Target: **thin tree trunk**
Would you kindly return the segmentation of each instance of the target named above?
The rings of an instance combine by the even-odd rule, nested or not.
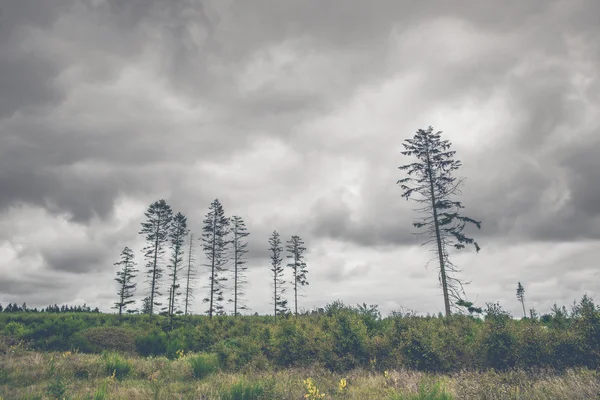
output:
[[[524,300],[521,300],[522,306],[523,308],[524,318],[528,317],[526,315],[526,314],[524,302]]]
[[[213,311],[214,284],[215,270],[215,262],[216,240],[216,222],[217,216],[216,211],[214,211],[213,224],[213,241],[212,246],[211,281],[210,307],[209,308],[209,318],[212,319]]]
[[[297,308],[297,269],[298,267],[296,259],[296,253],[294,256],[295,267],[294,265],[294,282],[295,308],[295,315],[297,318],[298,313]]]
[[[186,291],[185,308],[185,312],[184,314],[187,318],[188,310],[189,297],[190,285],[191,262],[192,260],[192,248],[193,234],[190,234],[190,242],[188,260],[188,271],[187,278]]]
[[[237,233],[238,235],[237,228],[234,234],[234,269],[235,273],[234,282],[234,317],[237,317],[237,308],[238,286],[238,264],[237,239]]]
[[[154,297],[156,282],[157,255],[159,241],[160,223],[160,216],[157,225],[155,244],[154,258],[153,265],[153,273],[151,289],[150,306],[150,317],[152,317],[153,313]]]
[[[431,168],[431,163],[429,153],[429,147],[427,147],[427,165],[430,187],[431,200],[433,212],[433,216],[437,245],[438,254],[440,266],[440,271],[442,282],[443,293],[445,306],[445,313],[447,317],[451,315],[450,303],[449,298],[446,275],[441,236],[439,227],[435,193],[433,179],[433,172]]]

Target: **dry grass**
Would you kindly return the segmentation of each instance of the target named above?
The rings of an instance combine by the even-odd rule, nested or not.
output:
[[[45,399],[48,386],[58,380],[65,386],[67,398],[74,399],[93,398],[97,390],[106,384],[107,390],[107,399],[222,399],[221,394],[241,379],[263,385],[267,399],[301,399],[306,392],[302,380],[310,377],[321,392],[326,393],[326,399],[352,399],[356,400],[403,398],[403,394],[415,396],[420,386],[439,382],[456,399],[600,399],[600,372],[582,369],[559,374],[552,371],[464,372],[448,375],[436,375],[404,370],[390,371],[386,374],[360,370],[355,370],[343,375],[317,368],[307,369],[290,369],[272,372],[260,371],[240,373],[229,373],[219,372],[202,379],[195,379],[189,362],[186,357],[172,361],[163,357],[145,358],[125,356],[133,365],[131,373],[121,381],[107,376],[104,360],[100,355],[61,353],[40,353],[14,348],[0,355],[0,396],[4,399]],[[347,388],[341,393],[338,387],[341,378],[347,378]]]

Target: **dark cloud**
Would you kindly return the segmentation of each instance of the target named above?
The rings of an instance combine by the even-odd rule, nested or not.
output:
[[[468,215],[483,220],[483,229],[475,234],[485,247],[481,255],[456,255],[466,274],[475,277],[474,293],[510,301],[515,279],[529,280],[535,299],[569,268],[565,258],[577,244],[582,255],[591,254],[600,232],[600,183],[597,172],[600,49],[600,3],[589,0],[496,2],[418,2],[337,0],[325,3],[291,1],[107,0],[23,0],[2,3],[0,19],[0,262],[0,271],[10,270],[15,263],[29,266],[0,283],[0,293],[10,297],[31,296],[41,303],[54,302],[58,278],[79,286],[97,280],[89,295],[104,305],[112,292],[112,265],[126,242],[139,250],[143,244],[137,234],[145,207],[161,197],[188,216],[192,230],[198,234],[209,203],[217,196],[228,214],[242,215],[250,228],[250,269],[263,279],[268,267],[268,236],[277,228],[284,241],[296,233],[306,241],[313,279],[339,283],[334,294],[354,300],[355,293],[391,309],[406,300],[412,308],[438,309],[413,288],[437,294],[435,273],[422,267],[430,256],[413,234],[414,206],[400,197],[398,166],[408,161],[400,155],[402,140],[431,123],[454,142],[466,177],[462,198]],[[569,275],[561,299],[583,289],[593,263],[587,256],[578,260],[578,274]],[[311,282],[315,305],[327,298],[328,288]],[[527,259],[528,251],[553,255],[547,265]],[[71,288],[60,298],[77,300],[82,294]],[[265,290],[259,285],[248,291],[258,299]],[[501,277],[492,270],[513,263]]]

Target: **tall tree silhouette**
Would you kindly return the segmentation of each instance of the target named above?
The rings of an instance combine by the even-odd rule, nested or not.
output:
[[[188,263],[186,271],[186,292],[184,305],[184,315],[186,316],[188,315],[188,311],[191,307],[191,300],[194,298],[193,293],[193,282],[192,280],[195,276],[196,272],[193,264],[194,260],[193,255],[193,248],[194,250],[193,241],[194,237],[193,233],[190,234],[188,254]]]
[[[116,262],[114,265],[120,268],[117,272],[115,280],[118,284],[118,291],[119,301],[114,304],[113,309],[118,309],[119,320],[121,320],[123,311],[127,309],[127,306],[135,302],[132,298],[137,284],[131,280],[136,277],[137,270],[133,252],[129,247],[125,247],[121,253],[120,261]]]
[[[224,283],[227,279],[224,275],[227,258],[229,226],[229,220],[225,217],[223,207],[217,198],[211,204],[208,212],[204,220],[203,232],[201,239],[203,248],[207,261],[205,265],[210,269],[209,284],[209,296],[202,300],[209,303],[209,307],[206,312],[211,319],[214,314],[219,315],[224,315],[224,310],[222,302],[224,301]]]
[[[276,320],[278,315],[284,314],[288,312],[288,301],[282,297],[286,290],[285,286],[285,280],[283,276],[284,270],[282,264],[283,259],[282,257],[283,249],[281,239],[277,231],[274,230],[269,240],[270,248],[269,248],[271,264],[270,268],[273,278],[272,284],[273,290],[274,319]]]
[[[229,301],[234,303],[234,316],[237,317],[239,310],[249,310],[244,297],[245,293],[243,291],[244,287],[247,282],[245,274],[247,267],[245,266],[246,262],[247,247],[248,245],[245,239],[249,234],[242,218],[238,216],[232,216],[230,220],[230,224],[232,236],[234,277],[234,288],[233,299]]]
[[[404,140],[402,155],[416,158],[415,162],[398,167],[409,175],[398,182],[403,191],[402,196],[407,199],[411,198],[422,206],[415,210],[424,216],[412,224],[418,229],[423,229],[428,238],[422,245],[431,245],[439,263],[439,277],[443,292],[446,316],[450,315],[452,306],[464,296],[464,282],[455,275],[461,270],[449,260],[449,248],[462,249],[467,245],[473,245],[477,252],[481,249],[475,240],[463,233],[467,224],[473,224],[480,230],[481,222],[462,215],[458,212],[464,208],[462,204],[454,199],[459,193],[463,178],[455,178],[452,174],[462,166],[461,162],[454,159],[455,151],[450,151],[451,143],[447,140],[441,140],[441,131],[433,132],[431,125],[427,130],[419,129],[412,139]]]
[[[180,212],[175,215],[172,221],[169,236],[169,244],[171,251],[171,257],[168,267],[170,271],[169,276],[171,279],[171,283],[169,300],[168,313],[171,319],[176,312],[176,303],[177,297],[181,294],[179,281],[180,275],[180,271],[183,266],[183,260],[185,240],[189,232],[187,225],[187,218]]]
[[[308,273],[303,254],[306,249],[302,240],[299,236],[292,236],[290,240],[286,243],[286,247],[288,254],[287,258],[292,261],[286,265],[291,268],[293,273],[293,280],[292,282],[294,290],[294,310],[296,317],[298,314],[298,293],[302,286],[308,285],[306,274]]]
[[[524,300],[525,302],[525,290],[521,283],[519,281],[516,292],[516,295],[519,302],[521,302],[523,310],[524,317],[525,319],[527,315],[526,314]]]
[[[170,206],[163,200],[159,200],[149,206],[148,210],[145,213],[147,220],[142,223],[142,228],[140,234],[144,234],[147,245],[144,249],[144,255],[147,261],[146,266],[150,292],[149,295],[149,313],[152,317],[154,310],[154,305],[159,306],[162,304],[156,301],[157,297],[161,295],[159,291],[159,286],[163,271],[160,264],[165,251],[165,246],[168,242],[172,218],[172,211]]]

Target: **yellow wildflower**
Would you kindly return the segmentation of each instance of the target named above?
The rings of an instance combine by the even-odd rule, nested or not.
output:
[[[347,386],[347,380],[344,378],[342,378],[338,384],[338,389],[340,392],[344,392],[346,390]]]

